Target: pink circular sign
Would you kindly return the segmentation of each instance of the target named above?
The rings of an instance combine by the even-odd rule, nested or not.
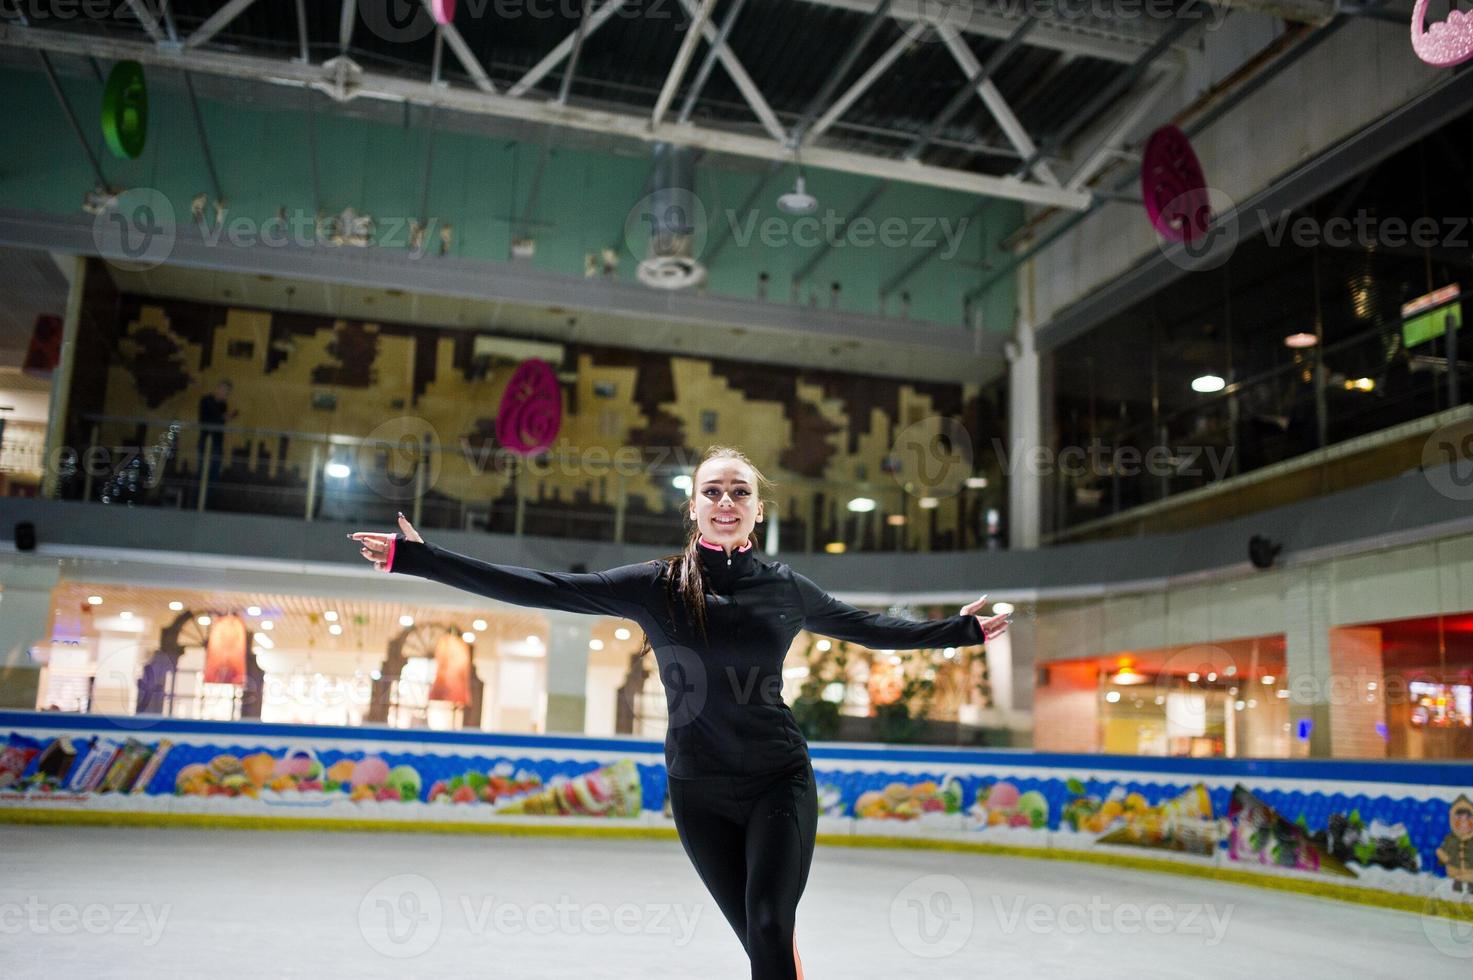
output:
[[[1143,201],[1152,226],[1167,240],[1190,242],[1205,233],[1212,220],[1211,208],[1204,173],[1187,137],[1176,125],[1166,125],[1155,131],[1148,140],[1144,151],[1141,172]]]
[[[432,0],[430,5],[433,18],[437,24],[449,24],[454,20],[455,6],[455,0]]]
[[[1413,8],[1410,29],[1413,50],[1422,61],[1437,67],[1449,67],[1473,58],[1473,13],[1451,10],[1445,21],[1434,23],[1423,30],[1429,0],[1417,0]]]
[[[552,444],[560,428],[562,403],[559,384],[550,366],[539,359],[528,359],[517,367],[502,397],[497,414],[496,435],[500,444],[521,455],[532,455],[542,452]]]

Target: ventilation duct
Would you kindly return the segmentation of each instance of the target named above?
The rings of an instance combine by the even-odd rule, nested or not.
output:
[[[704,282],[706,271],[697,258],[697,241],[704,238],[701,209],[694,192],[694,151],[688,147],[677,147],[667,143],[659,143],[654,146],[653,191],[645,200],[648,208],[640,217],[649,236],[646,257],[638,266],[637,275],[641,282],[656,288],[673,290],[689,288]]]

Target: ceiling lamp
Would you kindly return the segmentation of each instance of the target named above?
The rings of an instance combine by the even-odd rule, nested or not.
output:
[[[777,205],[780,210],[791,215],[810,215],[818,209],[818,200],[807,192],[799,153],[795,145],[794,150],[794,162],[797,169],[797,174],[793,190],[779,197]]]
[[[1304,349],[1313,347],[1318,344],[1318,339],[1317,334],[1301,331],[1287,335],[1284,339],[1285,346],[1294,349]]]
[[[777,202],[778,208],[785,213],[798,216],[813,214],[818,208],[818,202],[816,198],[806,192],[805,179],[800,169],[793,190],[780,196]]]
[[[1122,658],[1119,663],[1119,668],[1110,679],[1112,684],[1125,686],[1142,684],[1148,682],[1148,677],[1134,670],[1134,661],[1129,658]]]
[[[847,506],[848,511],[861,513],[873,511],[876,507],[876,503],[872,498],[862,497],[857,497],[848,501]]]
[[[1192,389],[1199,393],[1214,393],[1222,391],[1226,385],[1224,379],[1216,375],[1208,374],[1194,379],[1191,383]]]

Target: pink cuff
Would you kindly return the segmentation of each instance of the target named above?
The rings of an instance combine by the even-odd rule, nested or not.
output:
[[[395,549],[397,541],[397,535],[389,540],[388,555],[385,567],[385,572],[391,572],[395,553]]]

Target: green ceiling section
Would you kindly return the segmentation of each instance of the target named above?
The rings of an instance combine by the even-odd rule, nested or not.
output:
[[[764,271],[770,302],[792,303],[792,276],[820,251],[813,238],[836,240],[801,290],[797,302],[829,306],[831,283],[839,283],[841,309],[900,316],[899,291],[910,292],[909,318],[934,322],[937,329],[962,329],[964,294],[981,278],[981,257],[1022,220],[1022,205],[1001,200],[970,220],[981,199],[963,193],[892,183],[862,217],[852,212],[876,183],[856,175],[810,169],[807,189],[821,201],[818,214],[801,221],[776,210],[776,197],[792,186],[791,166],[770,182],[751,214],[737,213],[768,164],[756,160],[744,171],[697,165],[696,192],[705,211],[706,252],[725,234],[730,238],[710,265],[707,289],[713,294],[756,299]],[[404,126],[346,118],[320,107],[315,116],[320,201],[314,201],[306,95],[300,110],[200,101],[201,114],[232,221],[252,236],[284,206],[306,235],[315,204],[335,213],[349,206],[374,216],[379,240],[407,248],[409,220],[420,213],[430,113],[413,107]],[[620,252],[619,277],[632,280],[645,245],[641,232],[626,234],[644,192],[651,162],[644,158],[552,148],[531,215],[536,267],[582,277],[587,254],[611,247]],[[452,254],[465,260],[508,261],[511,240],[527,205],[542,146],[436,130],[427,210],[430,218],[453,225]],[[0,207],[74,215],[96,180],[42,72],[6,71],[0,77],[11,108],[0,122],[6,154],[0,160]],[[136,160],[117,159],[104,148],[99,120],[103,84],[94,78],[70,76],[61,83],[111,183],[127,188],[152,188],[168,198],[178,220],[188,220],[190,199],[212,188],[187,101],[176,85],[151,85],[149,131],[144,153]],[[1013,281],[1005,276],[980,306],[984,330],[1010,333],[1016,308]],[[879,287],[938,243],[940,248],[881,309]]]

